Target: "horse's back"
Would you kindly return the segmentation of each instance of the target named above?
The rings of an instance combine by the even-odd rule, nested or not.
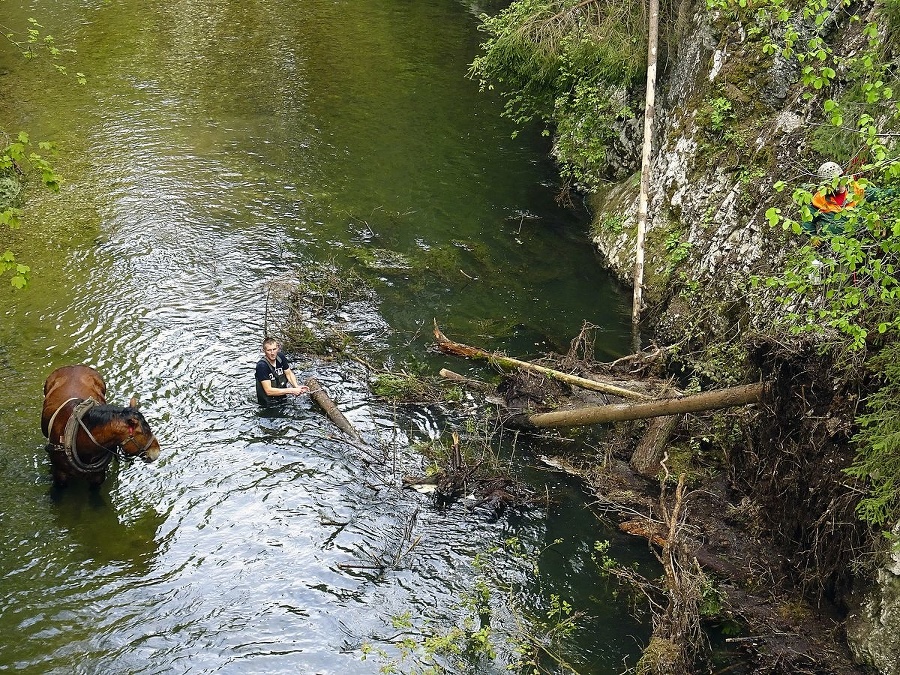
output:
[[[50,419],[56,411],[70,399],[81,399],[92,398],[100,404],[105,404],[106,387],[102,377],[94,368],[82,365],[60,367],[50,374],[44,384],[44,400],[42,412],[42,431],[46,437],[49,431],[48,426]]]

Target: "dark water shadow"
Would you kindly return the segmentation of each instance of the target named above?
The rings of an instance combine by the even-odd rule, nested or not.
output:
[[[166,515],[158,513],[154,507],[140,507],[136,513],[129,510],[126,505],[119,507],[113,505],[108,489],[105,485],[98,489],[93,489],[79,481],[64,488],[51,487],[49,494],[53,519],[59,533],[74,544],[81,557],[103,564],[124,563],[135,572],[148,571],[159,551],[158,534],[166,519]]]

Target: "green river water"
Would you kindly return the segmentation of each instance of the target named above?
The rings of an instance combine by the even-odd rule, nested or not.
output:
[[[618,673],[634,663],[650,632],[597,574],[590,555],[595,541],[609,539],[623,560],[647,559],[646,551],[595,518],[576,484],[539,468],[542,440],[507,437],[498,444],[519,476],[554,497],[552,506],[492,521],[460,504],[437,510],[425,495],[399,489],[400,476],[424,470],[415,444],[442,437],[483,412],[472,399],[457,416],[422,406],[394,408],[374,398],[360,364],[310,360],[297,364],[302,376],[315,375],[372,447],[390,448],[384,465],[374,464],[342,440],[306,398],[263,414],[253,396],[253,367],[259,356],[269,282],[325,267],[364,278],[376,296],[346,308],[342,319],[374,359],[484,374],[479,366],[430,351],[432,318],[454,339],[523,358],[565,348],[586,320],[598,326],[597,358],[613,358],[630,350],[629,300],[604,273],[587,238],[588,214],[556,204],[558,185],[547,142],[534,128],[517,135],[499,115],[503,104],[464,76],[478,48],[477,12],[497,7],[449,0],[288,0],[276,3],[219,0],[0,0],[0,25],[22,31],[34,16],[61,46],[73,46],[68,78],[53,72],[44,58],[26,62],[9,44],[0,44],[0,130],[57,143],[55,165],[66,180],[58,196],[32,191],[23,229],[10,243],[34,272],[28,290],[0,290],[0,671],[35,673],[375,673],[385,666],[419,673],[423,664],[401,654],[398,639],[442,635],[473,618],[465,600],[481,587],[488,588],[496,658],[470,653],[441,661],[447,672],[500,673],[515,660],[517,625],[542,636],[556,596],[585,614],[559,652],[580,673]],[[163,447],[158,463],[115,467],[97,495],[77,485],[60,494],[52,492],[39,422],[42,383],[51,370],[72,363],[89,363],[104,372],[112,404],[136,394]],[[546,659],[546,672],[569,672]],[[364,658],[367,644],[384,652]]]

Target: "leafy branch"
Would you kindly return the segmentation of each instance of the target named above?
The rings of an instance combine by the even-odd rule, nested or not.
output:
[[[23,31],[16,31],[3,24],[0,24],[4,39],[19,51],[25,60],[33,60],[43,56],[49,59],[54,69],[63,75],[68,75],[67,67],[59,61],[65,55],[74,55],[77,51],[69,47],[62,49],[56,46],[56,42],[53,36],[42,32],[44,28],[35,18],[28,18],[29,27]],[[79,71],[75,77],[80,84],[86,84],[86,76]]]
[[[30,177],[37,175],[42,185],[53,192],[59,192],[61,179],[46,156],[56,150],[50,142],[39,142],[36,149],[27,132],[20,132],[13,140],[4,129],[0,128],[0,202],[0,227],[5,226],[11,229],[19,229],[25,203],[25,189]],[[75,54],[75,50],[70,48],[59,49],[53,36],[43,32],[43,27],[35,18],[28,18],[29,27],[18,32],[0,23],[3,38],[17,49],[26,60],[45,59],[61,75],[68,75],[67,67],[60,62],[63,57]],[[11,285],[18,289],[24,288],[28,282],[30,267],[18,261],[12,250],[8,249],[0,254],[0,276],[9,273]],[[75,76],[78,83],[83,85],[87,82],[85,75],[79,71]]]

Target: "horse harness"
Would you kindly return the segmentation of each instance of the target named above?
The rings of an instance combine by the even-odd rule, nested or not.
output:
[[[99,403],[90,397],[79,401],[73,410],[67,422],[59,443],[50,443],[47,447],[48,453],[53,452],[63,453],[73,469],[82,474],[104,472],[114,456],[121,460],[129,461],[146,453],[155,438],[152,432],[146,444],[133,456],[129,456],[120,451],[125,444],[131,442],[137,447],[137,442],[133,434],[121,444],[110,449],[100,444],[83,422],[84,415]],[[80,425],[91,441],[106,454],[94,462],[85,462],[79,457],[76,446],[76,435]],[[48,435],[52,432],[53,424],[58,413],[70,402],[80,400],[74,397],[61,404],[53,414],[48,424]]]

